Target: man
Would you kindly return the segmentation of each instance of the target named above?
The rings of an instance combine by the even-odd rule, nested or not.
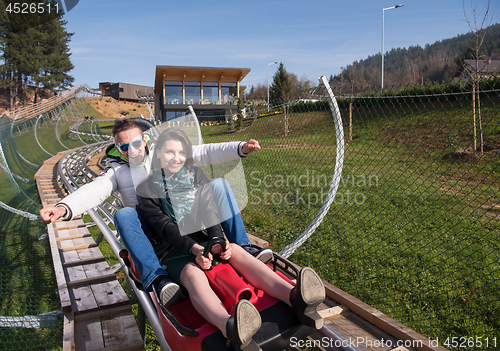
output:
[[[68,220],[99,205],[115,191],[119,192],[124,208],[117,212],[114,219],[115,225],[139,272],[143,284],[147,291],[153,290],[166,307],[175,302],[181,293],[180,288],[170,280],[167,273],[158,260],[151,242],[154,231],[140,217],[135,208],[137,204],[136,187],[147,178],[152,159],[152,145],[148,145],[142,129],[133,119],[120,119],[115,121],[112,132],[114,144],[105,151],[109,159],[107,166],[96,179],[73,192],[54,206],[48,206],[39,211],[43,223],[48,224],[59,219]],[[268,261],[272,256],[272,252],[268,249],[257,250],[251,246],[246,235],[240,213],[229,184],[223,179],[214,179],[212,184],[218,203],[219,211],[225,213],[224,220],[221,224],[229,240],[242,246],[261,260]],[[193,146],[193,158],[196,165],[204,166],[237,160],[261,149],[258,141],[252,139],[247,142],[234,142]]]

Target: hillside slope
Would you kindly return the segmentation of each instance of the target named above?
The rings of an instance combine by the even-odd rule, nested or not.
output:
[[[91,108],[86,108],[84,112],[97,119],[112,119],[124,116],[129,117],[141,117],[141,114],[145,119],[149,118],[149,111],[146,104],[142,103],[126,101],[118,101],[110,97],[88,97],[84,99]],[[0,115],[6,113],[10,107],[10,103],[8,93],[6,89],[0,89]],[[29,90],[28,97],[28,105],[31,105],[33,100],[33,95]],[[46,99],[47,97],[45,93],[41,99]],[[18,106],[22,106],[22,104],[18,104]]]
[[[119,118],[123,116],[128,117],[140,117],[142,116],[147,119],[149,118],[149,111],[146,104],[142,103],[126,101],[118,101],[110,97],[89,97],[85,99],[89,105],[98,113],[103,116],[99,118],[111,119],[115,118]]]

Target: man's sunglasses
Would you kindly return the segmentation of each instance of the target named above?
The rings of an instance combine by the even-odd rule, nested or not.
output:
[[[135,149],[139,149],[142,145],[142,143],[144,139],[144,136],[143,138],[136,140],[132,141],[131,143],[115,144],[119,150],[123,153],[124,153],[128,152],[129,148],[129,146],[131,146]]]

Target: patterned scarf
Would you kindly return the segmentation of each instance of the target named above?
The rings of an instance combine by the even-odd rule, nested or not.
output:
[[[158,187],[160,189],[164,190],[165,198],[160,198],[163,211],[177,224],[190,212],[193,206],[198,187],[194,187],[194,178],[195,174],[193,170],[189,170],[184,166],[176,173],[169,178],[165,176],[163,171],[155,171],[153,174],[153,181]]]

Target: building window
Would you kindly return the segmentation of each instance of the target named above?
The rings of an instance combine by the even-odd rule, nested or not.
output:
[[[183,102],[182,87],[182,82],[172,82],[168,81],[170,82],[165,82],[165,98],[164,103],[167,104],[182,104]]]
[[[201,110],[197,111],[196,112],[197,117],[200,122],[225,122],[226,118],[225,116],[226,114],[226,110],[210,110],[206,111]]]
[[[219,97],[218,86],[218,82],[204,82],[203,85],[203,99],[205,104],[220,104]]]
[[[185,114],[185,112],[177,111],[164,111],[165,119],[165,121],[170,121],[176,119],[176,121],[184,121],[183,117]]]
[[[185,82],[185,104],[191,105],[192,104],[198,104],[202,103],[201,100],[201,83],[199,82]]]
[[[221,83],[221,95],[219,99],[219,82],[208,82],[190,81],[184,82],[184,102],[183,99],[183,82],[179,81],[164,81],[164,104],[168,105],[185,104],[189,105],[204,104],[226,105],[230,104],[232,105],[236,104],[237,98],[237,83]],[[203,84],[203,98],[202,100],[201,87]]]
[[[235,100],[237,99],[237,87],[236,83],[221,83],[221,103],[224,104],[236,104]]]

